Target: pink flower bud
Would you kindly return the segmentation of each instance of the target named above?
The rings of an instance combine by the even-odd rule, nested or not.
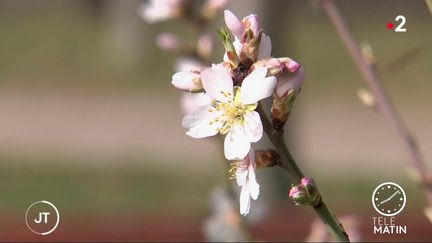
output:
[[[227,10],[225,10],[224,14],[225,22],[228,28],[233,34],[235,36],[240,40],[244,39],[243,38],[243,35],[247,33],[248,29],[252,32],[254,40],[256,38],[257,38],[259,33],[261,29],[259,22],[258,16],[254,14],[251,14],[245,17],[244,17],[241,22],[231,11]]]
[[[282,57],[284,58],[278,58],[279,62],[280,60],[281,65],[283,65],[285,69],[289,71],[290,72],[296,72],[300,67],[300,66],[297,62],[292,59],[287,57]]]
[[[289,197],[293,199],[296,205],[308,205],[310,202],[309,197],[307,193],[302,187],[298,186],[294,186],[290,189],[289,196]]]
[[[287,69],[291,72],[296,72],[300,67],[300,65],[296,62],[294,60],[290,60],[286,65]]]
[[[312,178],[309,178],[305,177],[301,179],[301,185],[304,187],[306,187],[310,185],[314,185],[315,184]]]
[[[312,205],[317,205],[321,200],[321,196],[317,187],[313,179],[304,177],[304,178],[301,179],[301,185],[307,193],[311,201]]]
[[[299,93],[304,80],[304,70],[300,67],[294,74],[292,73],[287,73],[289,72],[284,73],[278,78],[278,82],[276,88],[276,92],[279,98],[279,99],[284,100],[285,96],[286,97],[290,90],[292,90],[297,94]]]
[[[299,189],[299,187],[297,186],[295,186],[291,188],[289,192],[289,197],[294,198],[294,197],[298,197],[299,194],[303,192]]]
[[[260,30],[260,26],[258,16],[254,14],[252,14],[243,18],[242,23],[243,27],[245,30],[250,29],[254,35],[254,39],[255,38],[257,37]]]
[[[179,47],[180,43],[180,42],[179,38],[175,35],[170,33],[162,33],[158,35],[156,39],[156,43],[159,48],[165,51],[171,51],[175,50]]]

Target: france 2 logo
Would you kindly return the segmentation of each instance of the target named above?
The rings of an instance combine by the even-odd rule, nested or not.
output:
[[[408,30],[404,27],[406,23],[406,17],[403,15],[399,15],[397,16],[396,16],[395,20],[398,24],[394,30],[394,32],[405,32]],[[390,21],[387,25],[387,28],[390,30],[394,28],[394,24],[391,22]]]

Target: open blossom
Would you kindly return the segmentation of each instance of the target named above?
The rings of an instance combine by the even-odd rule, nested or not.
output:
[[[252,49],[256,48],[254,40],[258,38],[261,29],[257,15],[254,14],[244,17],[241,22],[230,10],[225,10],[224,14],[225,22],[229,30],[231,31],[235,38],[233,44],[238,56],[242,57],[241,53],[243,50],[248,56],[248,52]],[[258,49],[256,59],[260,60],[271,57],[271,52],[272,46],[271,42],[270,37],[263,33],[262,32],[261,38]],[[224,59],[226,60],[227,56],[225,55]],[[252,36],[249,34],[252,33]]]
[[[255,171],[256,166],[255,161],[255,153],[253,149],[250,150],[246,157],[242,160],[236,162],[236,168],[235,175],[237,184],[241,187],[240,198],[240,213],[243,215],[247,215],[250,209],[251,199],[257,200],[259,193],[259,185],[256,180]]]
[[[139,12],[142,18],[148,22],[151,23],[157,22],[164,21],[177,16],[181,14],[182,8],[183,3],[184,5],[184,0],[150,0],[146,3],[145,3],[140,7]]]
[[[220,64],[204,70],[200,74],[203,87],[205,91],[213,100],[212,105],[200,107],[197,111],[185,116],[182,122],[183,126],[188,129],[187,135],[196,138],[201,138],[213,136],[219,133],[226,134],[224,145],[224,150],[225,156],[228,160],[243,159],[248,153],[251,147],[251,143],[257,142],[262,138],[263,128],[259,114],[255,111],[258,101],[271,96],[276,84],[276,78],[272,76],[266,77],[267,73],[267,69],[262,67],[258,68],[248,75],[243,81],[241,87],[237,86],[233,87],[233,81],[229,69]]]

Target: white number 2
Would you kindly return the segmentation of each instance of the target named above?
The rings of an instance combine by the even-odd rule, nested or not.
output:
[[[401,21],[397,27],[395,28],[395,32],[406,32],[406,28],[404,28],[405,22],[406,24],[406,20],[405,16],[401,15],[398,15],[395,19],[396,23],[397,22]]]

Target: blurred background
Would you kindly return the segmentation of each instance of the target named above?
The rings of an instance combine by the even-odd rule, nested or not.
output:
[[[139,18],[138,9],[142,1],[120,1],[108,0],[46,1],[2,0],[0,4],[0,189],[0,241],[52,240],[89,241],[203,240],[202,223],[210,215],[209,196],[214,187],[226,183],[226,170],[220,148],[211,140],[195,140],[187,136],[181,125],[180,93],[170,85],[175,57],[158,49],[154,42],[158,33],[168,31],[187,37],[192,30],[183,21],[171,21],[150,25]],[[288,124],[290,149],[307,175],[315,178],[329,206],[338,215],[356,215],[363,239],[377,241],[432,240],[431,228],[422,211],[426,203],[422,194],[406,173],[406,157],[395,133],[376,109],[365,106],[357,97],[357,90],[364,87],[361,76],[317,1],[231,1],[226,7],[241,17],[253,12],[259,15],[265,32],[272,38],[274,57],[290,56],[305,68],[306,80]],[[372,46],[383,83],[408,126],[417,139],[426,163],[432,161],[431,65],[432,55],[432,19],[424,1],[337,1],[357,40]],[[260,240],[280,241],[305,239],[315,215],[310,208],[295,207],[287,195],[290,183],[277,167],[257,172],[261,187],[260,197],[251,207],[257,212],[248,219],[253,237]],[[373,235],[373,217],[378,216],[370,202],[372,190],[383,181],[395,181],[405,189],[408,200],[405,210],[397,216],[397,223],[407,225],[408,232],[406,236]],[[53,234],[42,238],[27,230],[23,217],[29,204],[40,200],[48,200],[56,205],[61,215],[60,225]],[[385,28],[400,13],[406,17],[407,33],[396,33]],[[223,53],[222,45],[216,41],[213,61],[219,62]],[[222,12],[209,33],[217,39],[216,29],[224,23]],[[257,147],[267,147],[265,139]]]

